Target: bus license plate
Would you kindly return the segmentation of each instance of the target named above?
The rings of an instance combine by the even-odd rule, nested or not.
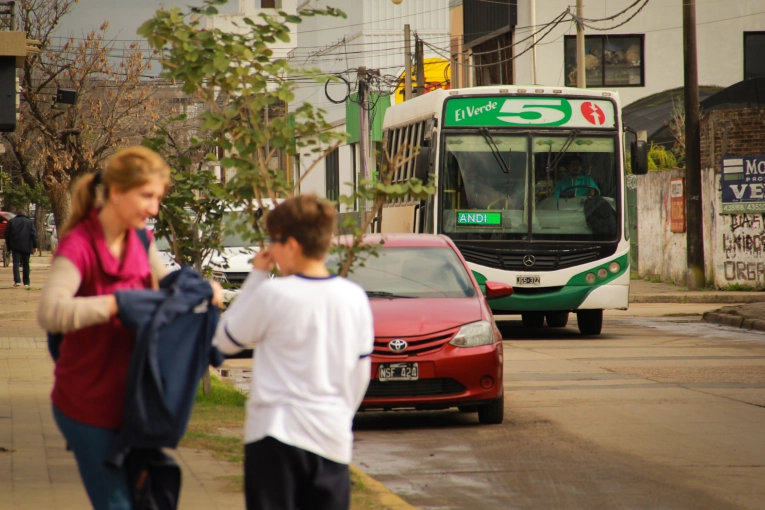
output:
[[[391,364],[380,364],[378,377],[380,381],[407,381],[418,380],[418,363],[393,363]]]
[[[539,286],[541,283],[541,277],[538,275],[533,275],[529,276],[517,276],[516,285],[521,286]]]

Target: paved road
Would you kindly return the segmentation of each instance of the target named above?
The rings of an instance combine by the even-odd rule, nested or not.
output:
[[[478,426],[476,416],[455,411],[418,413],[370,413],[356,417],[355,463],[414,505],[424,509],[593,509],[712,509],[765,508],[765,335],[698,323],[698,317],[639,317],[659,314],[632,306],[633,316],[609,314],[600,338],[582,339],[573,322],[565,329],[526,330],[518,323],[505,323],[505,361],[506,421],[498,426]]]

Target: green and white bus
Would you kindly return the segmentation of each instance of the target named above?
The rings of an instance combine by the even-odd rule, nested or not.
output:
[[[490,302],[495,315],[521,315],[525,327],[565,327],[570,313],[575,311],[580,332],[592,335],[601,333],[604,309],[627,309],[629,292],[629,236],[625,188],[625,152],[619,100],[617,92],[551,87],[509,85],[434,91],[388,109],[383,123],[388,152],[395,154],[403,143],[409,152],[419,147],[419,157],[397,170],[394,182],[435,174],[437,192],[426,202],[400,201],[385,207],[380,232],[416,232],[445,234],[454,240],[480,283],[488,280],[504,282],[514,287],[514,295]],[[644,142],[631,143],[633,173],[644,173],[647,168]]]

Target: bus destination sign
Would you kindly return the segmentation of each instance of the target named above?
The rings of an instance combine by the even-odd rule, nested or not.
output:
[[[457,211],[457,226],[469,226],[502,227],[502,216],[500,211]]]
[[[494,127],[509,126],[538,127],[612,128],[616,127],[614,103],[608,100],[588,99],[573,99],[561,97],[509,97],[505,96],[485,97],[453,97],[446,100],[444,126],[451,127]]]

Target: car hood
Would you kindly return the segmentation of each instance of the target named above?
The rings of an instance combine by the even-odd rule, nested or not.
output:
[[[452,298],[430,299],[423,298],[401,299],[370,299],[374,322],[375,337],[402,337],[424,335],[441,331],[483,319],[480,298]]]
[[[249,272],[252,268],[252,260],[260,247],[227,247],[220,254],[217,252],[213,254],[209,262],[214,270],[229,272]],[[228,267],[223,267],[227,264]]]

